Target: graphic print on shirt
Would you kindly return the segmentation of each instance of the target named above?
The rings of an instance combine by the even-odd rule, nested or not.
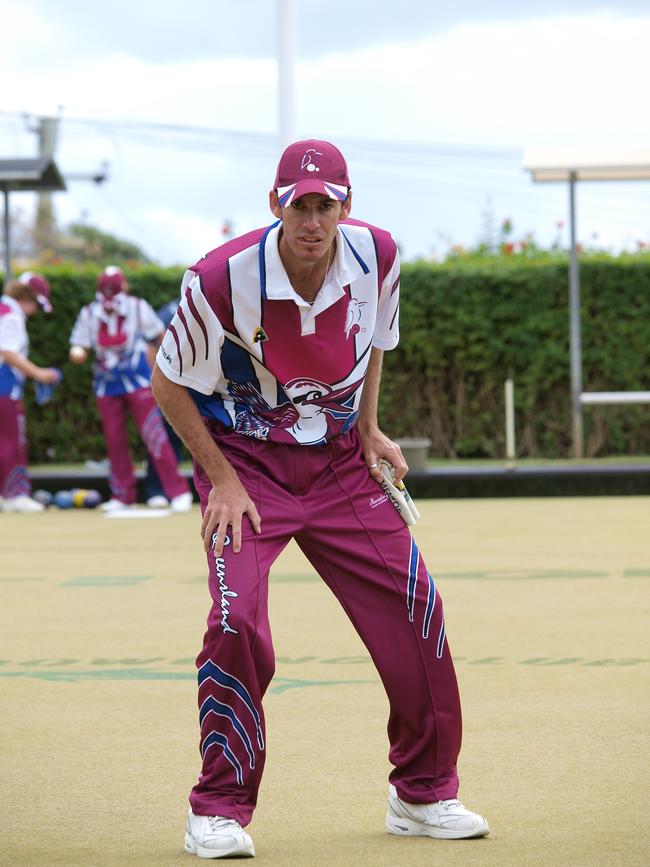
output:
[[[215,419],[238,433],[260,439],[294,444],[319,445],[348,430],[356,421],[364,379],[373,347],[383,351],[392,349],[398,341],[399,261],[395,243],[387,232],[358,222],[346,224],[340,231],[331,276],[311,305],[303,300],[289,281],[277,248],[281,227],[275,224],[223,245],[186,272],[181,289],[181,300],[158,354],[160,368],[168,378],[187,388],[202,416]]]
[[[237,403],[244,406],[237,413],[235,419],[235,430],[240,433],[257,436],[263,428],[268,436],[268,427],[284,431],[298,443],[306,445],[324,442],[330,435],[345,431],[357,416],[353,408],[355,395],[362,384],[363,378],[343,387],[335,389],[326,384],[307,377],[298,377],[287,383],[283,389],[288,400],[274,407],[269,405],[252,383],[229,383],[229,391]]]
[[[372,315],[371,305],[352,299],[349,286],[344,286],[342,298],[317,315],[313,333],[301,334],[302,327],[300,310],[293,301],[273,301],[264,306],[264,331],[268,339],[259,345],[262,363],[282,383],[296,378],[296,356],[300,358],[302,370],[320,382],[342,382],[354,369],[369,346],[370,341],[365,329],[361,332],[361,313]],[[295,355],[287,351],[287,346],[296,346]]]

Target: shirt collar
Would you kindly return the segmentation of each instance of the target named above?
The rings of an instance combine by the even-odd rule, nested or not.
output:
[[[270,300],[292,300],[300,306],[309,304],[301,298],[291,285],[280,256],[278,246],[282,222],[278,222],[269,229],[262,240],[263,254],[260,258],[260,275],[263,295]],[[341,289],[368,273],[369,269],[353,246],[344,230],[339,225],[337,229],[337,248],[335,257],[319,295],[324,291],[340,296]]]
[[[0,301],[10,307],[13,311],[17,313],[21,316],[23,320],[26,320],[26,315],[22,307],[18,301],[12,297],[7,295],[1,295]]]

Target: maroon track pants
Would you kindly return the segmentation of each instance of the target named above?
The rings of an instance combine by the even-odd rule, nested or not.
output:
[[[391,702],[388,729],[393,770],[389,778],[405,801],[423,804],[457,796],[456,762],[461,742],[461,712],[456,677],[445,635],[442,602],[409,530],[368,471],[355,429],[322,448],[268,443],[227,432],[211,422],[212,434],[234,467],[261,515],[262,534],[256,535],[245,518],[241,551],[235,555],[227,544],[220,559],[208,554],[210,592],[213,600],[202,650],[198,658],[202,772],[189,798],[195,814],[229,816],[244,825],[251,821],[264,765],[266,747],[262,698],[274,674],[274,654],[267,610],[269,568],[292,537],[338,599],[368,649]],[[195,467],[195,483],[204,509],[212,486],[200,467]]]
[[[112,496],[126,503],[136,503],[136,480],[128,445],[127,428],[127,416],[130,412],[158,473],[165,494],[170,499],[189,490],[187,483],[178,470],[176,458],[167,436],[159,410],[153,398],[150,388],[144,388],[117,396],[97,397],[97,404],[101,419],[111,469],[109,482]]]
[[[27,472],[27,448],[26,423],[23,402],[19,400],[15,400],[2,396],[0,400],[0,496],[6,499],[31,494],[31,485]]]

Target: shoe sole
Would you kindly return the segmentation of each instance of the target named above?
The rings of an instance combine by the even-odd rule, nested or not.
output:
[[[192,836],[186,832],[185,837],[184,849],[186,853],[196,855],[200,858],[209,859],[232,858],[237,857],[244,858],[255,857],[255,852],[252,840],[250,846],[251,847],[239,846],[232,847],[231,849],[217,852],[213,849],[211,849],[198,845]]]
[[[489,827],[486,822],[484,827],[477,828],[474,832],[462,831],[456,831],[434,826],[428,826],[405,818],[392,816],[389,812],[386,817],[386,826],[389,833],[404,836],[427,836],[439,839],[465,839],[480,838],[489,834]]]

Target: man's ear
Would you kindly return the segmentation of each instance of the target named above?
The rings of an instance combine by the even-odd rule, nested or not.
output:
[[[282,219],[282,209],[280,205],[277,193],[274,189],[269,192],[269,206],[271,211],[277,219]]]
[[[352,199],[352,192],[350,191],[345,201],[342,203],[340,216],[339,220],[345,220],[348,218],[351,211]]]

